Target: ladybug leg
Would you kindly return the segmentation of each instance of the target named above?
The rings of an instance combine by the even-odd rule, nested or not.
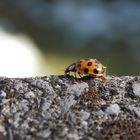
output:
[[[76,72],[74,72],[74,77],[77,78]]]
[[[79,72],[78,74],[81,79],[82,77],[80,73]]]
[[[66,76],[70,75],[70,72],[66,72],[68,73],[65,73],[65,77]]]

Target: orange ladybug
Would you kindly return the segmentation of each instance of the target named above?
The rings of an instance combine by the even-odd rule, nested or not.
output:
[[[89,58],[83,58],[85,59],[80,59],[80,60],[70,65],[66,68],[65,72],[66,76],[68,74],[69,76],[70,72],[74,72],[76,78],[76,73],[78,73],[81,78],[82,76],[80,75],[85,75],[95,77],[105,77],[106,75],[106,67],[101,64],[98,60]]]

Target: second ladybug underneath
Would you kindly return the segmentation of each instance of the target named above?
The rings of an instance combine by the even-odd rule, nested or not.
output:
[[[94,77],[105,77],[106,75],[106,67],[102,65],[99,61],[95,59],[85,58],[86,59],[82,59],[68,66],[65,71],[65,74],[70,74],[70,72],[74,72],[76,78],[76,73],[78,73],[81,78],[81,75],[86,75]]]

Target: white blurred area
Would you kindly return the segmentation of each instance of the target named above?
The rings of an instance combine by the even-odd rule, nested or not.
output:
[[[40,75],[42,68],[43,70],[42,58],[41,54],[35,45],[30,39],[23,35],[14,36],[13,34],[6,33],[1,27],[0,29],[0,76],[8,77],[13,78],[18,77],[22,78],[23,77],[28,77]]]

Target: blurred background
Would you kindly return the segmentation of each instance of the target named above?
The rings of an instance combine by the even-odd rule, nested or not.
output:
[[[63,74],[66,67],[78,59],[86,57],[96,58],[107,67],[108,74],[119,75],[140,75],[140,1],[138,0],[87,0],[0,0],[0,76],[17,77],[40,76],[52,74],[58,75],[59,74]]]

